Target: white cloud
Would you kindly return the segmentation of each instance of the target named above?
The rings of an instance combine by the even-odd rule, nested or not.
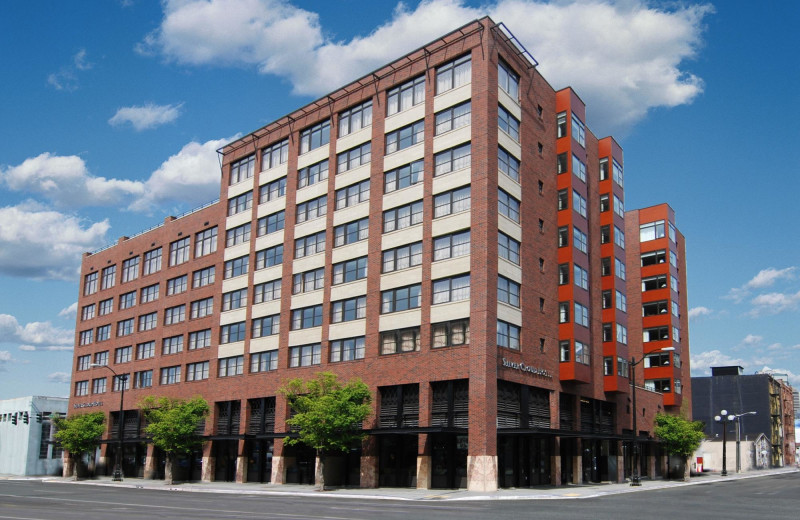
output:
[[[27,351],[31,352],[36,351],[46,351],[50,352],[55,351],[72,351],[75,349],[71,346],[41,346],[25,345],[21,345],[17,348],[22,351]]]
[[[76,316],[77,312],[78,303],[74,301],[71,305],[61,310],[58,314],[61,317],[69,318],[73,318]]]
[[[49,322],[31,322],[22,326],[14,316],[7,314],[0,314],[0,343],[32,343],[38,346],[22,345],[19,350],[54,350],[66,346],[71,350],[74,338],[74,331],[55,327]],[[52,346],[42,346],[48,344]]]
[[[2,372],[6,370],[5,368],[6,364],[12,361],[11,353],[9,351],[1,350],[0,351],[0,372]]]
[[[48,375],[47,378],[50,382],[59,383],[69,383],[71,378],[70,374],[65,372],[55,372]]]
[[[770,374],[774,376],[787,375],[790,385],[797,389],[800,385],[800,374],[795,374],[790,370],[781,368],[777,368],[773,369],[765,365],[758,373],[765,373]]]
[[[23,204],[18,206],[0,207],[0,274],[37,279],[53,279],[74,280],[79,271],[81,256],[84,252],[97,249],[107,242],[106,234],[110,226],[107,220],[94,223],[88,223],[74,216],[42,208],[35,204]]]
[[[702,306],[698,306],[693,308],[689,310],[688,315],[689,319],[694,319],[703,316],[711,315],[713,312],[712,310],[706,307]]]
[[[732,288],[724,298],[740,303],[751,294],[752,290],[762,289],[774,285],[774,283],[780,280],[790,280],[795,278],[796,267],[793,266],[782,269],[776,269],[771,267],[760,271],[756,276],[740,287]]]
[[[80,49],[72,58],[71,63],[60,68],[58,72],[49,74],[47,78],[47,83],[56,90],[63,90],[69,92],[75,91],[79,87],[79,83],[77,73],[80,71],[85,71],[91,69],[94,64],[87,61],[86,53],[86,49]]]
[[[179,117],[183,104],[169,105],[157,105],[150,103],[142,106],[120,107],[115,114],[108,122],[113,126],[121,126],[127,123],[131,124],[135,130],[140,131],[157,127],[174,121]]]
[[[680,67],[694,56],[702,43],[703,18],[714,10],[710,5],[679,6],[669,10],[649,6],[644,0],[613,2],[596,0],[582,1],[498,0],[481,8],[467,7],[462,0],[425,0],[413,9],[400,2],[389,20],[366,35],[336,42],[321,25],[318,14],[277,0],[165,0],[162,24],[137,46],[138,51],[150,55],[158,53],[175,62],[192,65],[247,66],[290,80],[296,94],[322,95],[486,13],[507,26],[540,62],[540,70],[555,88],[573,85],[590,108],[592,125],[602,136],[612,130],[623,130],[643,118],[649,109],[691,103],[702,91],[702,80]]]
[[[755,317],[765,314],[776,314],[784,311],[796,309],[800,303],[800,291],[794,294],[774,293],[767,293],[756,296],[751,301],[754,307],[750,312],[750,315]]]
[[[711,375],[711,367],[726,366],[740,366],[747,368],[749,363],[740,358],[734,358],[726,354],[719,350],[713,350],[691,355],[691,368],[693,375]]]

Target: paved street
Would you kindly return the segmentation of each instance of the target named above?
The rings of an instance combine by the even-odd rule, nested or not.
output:
[[[0,480],[0,519],[27,520],[175,519],[182,518],[207,519],[247,519],[260,518],[281,519],[380,520],[437,519],[518,519],[525,518],[615,520],[630,518],[665,519],[720,518],[739,520],[770,517],[797,518],[800,511],[800,472],[784,472],[756,478],[734,478],[725,480],[709,477],[694,478],[690,485],[666,482],[648,482],[640,489],[617,484],[533,490],[507,490],[506,494],[480,495],[462,491],[398,490],[373,490],[359,495],[359,490],[318,493],[301,486],[275,493],[262,491],[278,488],[269,486],[223,485],[201,489],[134,480],[127,480],[124,488],[104,480],[78,484],[62,480]]]

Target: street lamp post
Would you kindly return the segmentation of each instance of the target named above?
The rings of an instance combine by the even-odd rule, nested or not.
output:
[[[736,421],[737,430],[736,428],[736,471],[738,474],[741,470],[741,456],[740,449],[741,427],[741,417],[748,415],[755,415],[758,413],[755,411],[751,411],[738,414],[734,414],[734,418]]]
[[[101,367],[110,370],[115,376],[119,378],[121,392],[120,395],[119,414],[118,419],[118,440],[112,479],[114,481],[123,481],[121,460],[122,456],[124,431],[123,427],[124,411],[123,405],[124,401],[124,392],[127,381],[128,374],[118,375],[110,366],[93,363],[89,366],[96,367]],[[113,380],[112,382],[112,389],[113,387]]]
[[[722,469],[721,476],[727,476],[726,452],[727,430],[727,424],[735,419],[735,415],[728,415],[727,410],[722,409],[719,415],[715,416],[715,421],[721,423],[723,427],[723,440],[722,463]]]

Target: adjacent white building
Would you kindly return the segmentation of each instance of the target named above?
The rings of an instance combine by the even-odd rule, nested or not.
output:
[[[53,443],[53,429],[51,419],[55,414],[65,414],[68,406],[68,398],[37,396],[29,396],[11,399],[0,400],[0,474],[11,475],[60,475],[62,470],[62,450]]]

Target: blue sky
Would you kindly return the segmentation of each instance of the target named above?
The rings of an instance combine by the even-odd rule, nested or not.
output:
[[[4,81],[0,82],[0,200],[0,399],[29,395],[68,395],[80,255],[161,222],[166,215],[181,213],[218,196],[219,167],[215,151],[224,142],[251,131],[484,13],[506,24],[540,62],[540,70],[556,89],[571,85],[587,103],[587,123],[598,136],[614,135],[625,149],[626,206],[634,209],[668,201],[687,240],[691,356],[694,375],[705,375],[709,366],[739,363],[749,373],[766,368],[789,375],[796,388],[800,385],[800,234],[796,231],[799,152],[795,119],[800,115],[800,67],[796,67],[796,28],[800,22],[800,7],[794,2],[716,2],[570,1],[496,0],[486,3],[458,0],[398,3],[360,0],[281,2],[268,0],[94,1],[70,2],[29,0],[7,4],[0,22],[0,60]]]

